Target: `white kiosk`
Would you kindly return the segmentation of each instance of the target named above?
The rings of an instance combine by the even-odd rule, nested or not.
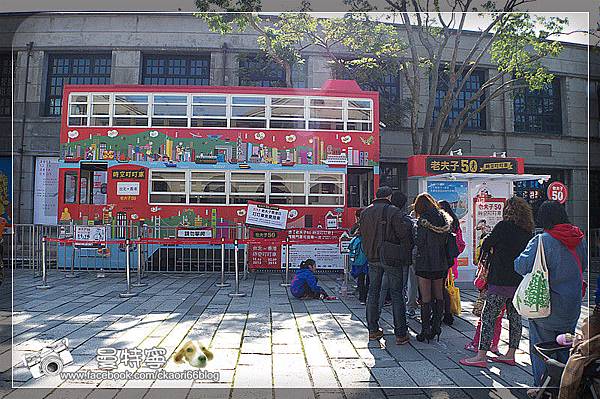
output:
[[[501,220],[505,201],[513,195],[515,181],[537,180],[543,183],[549,179],[549,175],[524,174],[524,162],[522,158],[478,157],[430,155],[415,155],[408,159],[408,178],[417,180],[418,192],[429,192],[435,199],[448,201],[458,217],[466,247],[458,259],[459,271],[457,282],[473,281],[476,270],[474,263],[476,248],[482,234],[491,230],[497,222]]]

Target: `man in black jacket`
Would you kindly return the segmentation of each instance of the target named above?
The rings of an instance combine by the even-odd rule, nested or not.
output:
[[[399,209],[391,204],[392,188],[384,186],[377,189],[375,201],[361,213],[359,222],[363,248],[368,259],[369,265],[369,278],[370,282],[367,303],[367,320],[369,331],[369,339],[376,340],[383,336],[383,332],[379,327],[379,301],[383,272],[387,274],[389,279],[396,343],[400,345],[410,342],[406,321],[404,296],[403,291],[403,268],[409,266],[412,261],[412,249],[414,245],[413,232],[413,225],[411,219]],[[381,250],[384,241],[393,244],[394,254],[388,254],[389,245],[385,252]],[[393,255],[393,259],[389,256]]]

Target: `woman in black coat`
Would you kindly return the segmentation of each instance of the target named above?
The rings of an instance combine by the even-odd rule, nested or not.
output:
[[[417,252],[415,266],[415,270],[418,280],[422,303],[421,310],[421,333],[417,335],[417,340],[421,342],[437,337],[441,334],[441,322],[444,310],[443,292],[444,288],[444,279],[447,274],[449,262],[447,250],[447,242],[452,222],[451,216],[439,208],[437,201],[427,193],[422,193],[416,197],[413,207],[417,218],[416,246]]]
[[[486,236],[481,247],[481,253],[489,253],[489,266],[487,280],[487,291],[486,300],[481,317],[482,323],[478,354],[473,357],[459,360],[461,365],[487,368],[487,353],[490,349],[494,331],[494,324],[503,307],[506,307],[506,312],[509,322],[509,348],[506,354],[493,358],[493,362],[498,362],[515,366],[515,354],[520,342],[522,331],[522,320],[512,303],[515,292],[523,277],[515,271],[514,264],[515,260],[526,247],[532,236],[534,225],[532,209],[524,199],[514,196],[506,201],[503,211],[503,220],[497,223],[490,234]]]

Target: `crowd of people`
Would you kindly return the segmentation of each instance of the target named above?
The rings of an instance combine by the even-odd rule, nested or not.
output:
[[[562,333],[575,333],[586,288],[583,276],[588,264],[586,241],[581,230],[569,222],[564,206],[557,202],[547,201],[540,206],[535,219],[530,205],[522,198],[516,196],[506,200],[501,221],[481,240],[477,253],[478,270],[475,285],[480,291],[480,316],[474,338],[466,344],[465,349],[475,352],[474,356],[458,360],[464,366],[487,368],[490,361],[510,366],[517,365],[515,356],[522,338],[522,317],[513,303],[517,287],[534,266],[538,245],[542,241],[548,278],[550,316],[529,319],[529,340],[531,361],[534,377],[533,386],[541,386],[545,365],[535,353],[534,346],[542,342],[555,340]],[[407,325],[407,317],[414,317],[416,308],[420,308],[420,330],[415,338],[421,342],[439,341],[443,331],[442,324],[452,325],[453,321],[447,287],[448,280],[458,278],[457,258],[465,247],[458,219],[449,203],[435,200],[429,193],[418,194],[408,211],[406,195],[387,187],[379,187],[374,202],[356,213],[356,223],[351,230],[350,257],[353,277],[357,280],[359,302],[366,304],[366,317],[370,340],[379,340],[384,334],[379,322],[382,307],[388,297],[391,302],[396,345],[405,345],[411,340]],[[499,346],[503,315],[509,319],[508,349],[501,354]],[[530,390],[529,395],[535,395],[538,391]],[[561,360],[567,362],[568,354]]]

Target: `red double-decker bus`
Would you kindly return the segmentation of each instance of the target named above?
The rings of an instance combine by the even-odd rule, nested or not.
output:
[[[287,228],[341,228],[351,226],[354,221],[353,208],[367,205],[378,182],[379,144],[378,93],[361,90],[355,81],[329,80],[319,89],[236,87],[116,85],[68,85],[64,88],[59,171],[59,221],[77,224],[121,225],[141,223],[150,226],[205,226],[214,228],[244,224],[247,202],[275,204],[289,208]]]

